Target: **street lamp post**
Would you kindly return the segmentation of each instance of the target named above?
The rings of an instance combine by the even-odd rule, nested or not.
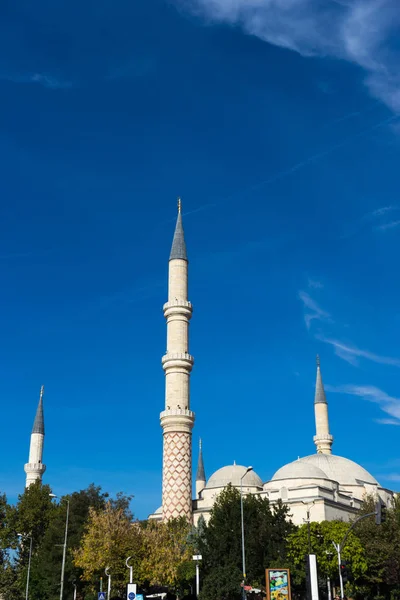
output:
[[[67,508],[65,526],[65,530],[63,548],[63,553],[61,573],[60,586],[60,600],[63,600],[64,579],[65,565],[66,560],[67,540],[68,533],[69,511],[70,503],[68,499],[65,499],[67,503]],[[52,498],[57,498],[56,494],[48,494]]]
[[[130,572],[130,577],[129,575],[130,580],[130,584],[134,583],[133,582],[133,566],[129,565],[129,562],[132,557],[131,556],[126,559],[126,563],[125,563]]]
[[[247,473],[253,470],[253,466],[249,466],[241,477],[240,480],[240,501],[241,511],[241,527],[242,549],[242,560],[243,582],[242,595],[245,600],[246,597],[246,593],[244,588],[245,584],[246,576],[245,553],[244,525],[243,502],[243,479]]]
[[[309,554],[312,554],[311,540],[310,521],[310,507],[314,505],[315,501],[310,502],[312,503],[307,503],[304,501],[301,502],[306,505],[306,513],[307,519],[304,521],[307,522],[308,540]]]
[[[17,534],[21,539],[25,538],[30,540],[29,552],[28,565],[26,588],[25,599],[28,600],[29,594],[30,571],[31,569],[32,548],[33,541],[32,540],[32,536],[28,536],[21,534]]]
[[[108,579],[107,596],[107,600],[110,600],[111,596],[111,576],[109,572],[110,568],[111,567],[106,567],[105,570],[105,574],[107,575]]]

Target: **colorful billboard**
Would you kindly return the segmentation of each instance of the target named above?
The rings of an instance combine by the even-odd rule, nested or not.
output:
[[[267,596],[268,600],[291,600],[290,581],[290,569],[266,569],[266,586]]]

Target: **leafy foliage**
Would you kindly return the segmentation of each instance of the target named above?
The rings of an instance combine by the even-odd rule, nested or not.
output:
[[[241,519],[240,492],[229,485],[218,497],[212,509],[208,527],[201,523],[201,529],[198,533],[197,545],[203,557],[202,573],[203,579],[202,600],[215,600],[216,596],[212,594],[216,566],[221,570],[221,581],[225,582],[225,592],[221,590],[222,598],[225,593],[233,597],[232,593],[240,593],[239,583],[243,579],[243,575],[238,579],[237,574],[242,572]],[[275,559],[283,565],[286,559],[286,538],[295,529],[288,517],[288,509],[280,503],[271,508],[269,501],[254,495],[244,497],[243,506],[245,541],[245,553],[247,569],[247,581],[254,586],[262,586],[265,576],[265,570]]]
[[[129,555],[133,557],[132,564],[136,581],[138,577],[138,564],[141,547],[141,529],[138,523],[133,523],[129,512],[127,513],[126,506],[117,505],[107,502],[105,508],[90,507],[87,526],[79,547],[73,553],[75,566],[81,569],[82,573],[81,578],[90,583],[90,587],[94,592],[96,583],[104,573],[105,568],[109,567],[112,574],[113,588],[121,593],[128,579],[128,572],[125,562]]]

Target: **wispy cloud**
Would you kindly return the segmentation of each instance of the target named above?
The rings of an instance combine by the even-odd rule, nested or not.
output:
[[[392,205],[387,206],[381,207],[370,212],[365,215],[364,215],[363,219],[366,220],[370,220],[375,219],[384,215],[397,209],[397,207]]]
[[[380,406],[381,410],[390,415],[391,419],[382,419],[378,422],[382,424],[400,425],[400,398],[392,397],[382,390],[374,386],[365,385],[367,386],[354,385],[348,384],[350,385],[333,386],[325,385],[326,390],[330,392],[356,396],[361,397],[369,401],[376,403]]]
[[[324,287],[322,282],[318,280],[310,278],[308,278],[308,287],[311,289],[321,289]]]
[[[312,321],[315,320],[328,322],[332,322],[331,316],[328,312],[321,308],[317,302],[305,291],[299,291],[298,295],[300,299],[303,303],[305,311],[304,317],[305,323],[308,329],[309,329]]]
[[[280,0],[174,0],[177,4],[213,22],[223,22],[233,25],[240,25],[246,32],[274,45],[295,51],[306,57],[319,56],[327,56],[345,60],[360,67],[364,73],[364,82],[372,96],[382,101],[395,112],[400,111],[400,50],[397,44],[391,43],[400,24],[400,13],[397,0],[348,0],[344,1],[330,0],[288,0],[284,2]]]
[[[0,79],[6,80],[18,84],[35,84],[40,85],[46,88],[53,89],[67,89],[72,87],[73,83],[70,81],[60,79],[45,73],[33,73],[24,75],[20,74],[12,74],[14,75],[6,74],[0,74]]]
[[[383,231],[395,228],[399,226],[400,224],[400,220],[394,220],[396,221],[391,221],[387,223],[381,225],[376,228],[380,230]]]
[[[396,358],[379,355],[369,351],[361,349],[356,346],[334,339],[328,338],[320,334],[315,337],[323,342],[331,345],[334,349],[336,355],[353,365],[358,365],[358,359],[362,358],[376,363],[390,365],[400,367],[400,359]]]

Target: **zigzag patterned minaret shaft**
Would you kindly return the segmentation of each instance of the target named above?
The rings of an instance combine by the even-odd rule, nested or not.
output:
[[[180,199],[178,201],[178,215],[169,262],[168,293],[168,301],[163,308],[167,324],[167,351],[162,360],[162,364],[166,378],[165,409],[160,415],[161,425],[163,429],[163,476],[162,507],[163,521],[183,516],[192,521],[192,432],[195,416],[190,409],[190,374],[194,361],[193,357],[189,354],[189,321],[192,315],[192,306],[188,299],[188,262],[183,230]]]
[[[30,442],[29,462],[24,467],[26,474],[26,483],[25,487],[29,487],[33,483],[38,480],[42,481],[42,477],[47,467],[43,463],[43,450],[45,430],[44,427],[43,400],[44,386],[41,386],[39,402],[32,430]]]

